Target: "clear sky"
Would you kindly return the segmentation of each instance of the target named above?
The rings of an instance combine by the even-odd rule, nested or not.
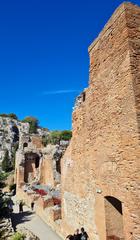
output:
[[[22,120],[25,116],[33,116],[39,119],[41,125],[50,129],[71,129],[71,120],[72,108],[74,104],[75,98],[88,84],[89,59],[88,56],[88,47],[97,36],[115,9],[123,1],[117,0],[2,0],[0,2],[0,113],[8,113],[13,112]],[[140,4],[140,0],[133,0],[133,3]]]

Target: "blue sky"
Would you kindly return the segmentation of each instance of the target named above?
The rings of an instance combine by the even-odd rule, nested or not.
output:
[[[89,61],[88,54],[88,47],[97,36],[115,9],[123,1],[115,0],[63,0],[5,0],[0,2],[0,91],[0,112],[3,113],[15,112],[21,120],[26,116],[34,116],[38,118],[41,126],[47,127],[50,129],[71,129],[71,119],[72,109],[76,97],[88,84]],[[132,2],[139,5],[139,0]]]

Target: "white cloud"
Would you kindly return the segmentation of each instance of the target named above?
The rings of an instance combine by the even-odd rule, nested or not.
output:
[[[54,91],[47,91],[43,92],[43,95],[52,95],[61,94],[65,94],[70,93],[79,92],[79,90],[58,90]]]

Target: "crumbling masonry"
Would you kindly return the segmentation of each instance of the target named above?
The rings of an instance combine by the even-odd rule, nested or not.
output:
[[[73,113],[73,136],[69,145],[61,161],[61,215],[52,221],[48,218],[48,214],[45,215],[45,210],[48,213],[49,206],[40,214],[44,220],[52,226],[60,235],[64,237],[69,233],[73,233],[75,229],[84,226],[91,240],[140,240],[140,158],[140,56],[140,8],[130,3],[123,3],[115,12],[98,37],[89,47],[90,65],[90,75],[89,86],[79,98]]]

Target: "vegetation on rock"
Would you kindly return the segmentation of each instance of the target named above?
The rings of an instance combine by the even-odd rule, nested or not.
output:
[[[50,134],[46,136],[43,137],[42,140],[44,146],[46,146],[48,144],[53,144],[53,145],[61,143],[59,142],[63,140],[65,141],[69,141],[70,140],[72,136],[72,132],[69,130],[65,130],[63,131],[54,131],[50,132]]]
[[[25,234],[17,232],[11,237],[11,240],[24,240],[26,236],[25,235]]]
[[[5,152],[5,155],[2,162],[2,170],[6,172],[10,171],[11,169],[11,164],[9,156],[9,153],[7,149]]]
[[[63,130],[65,131],[62,131],[60,135],[61,139],[62,140],[69,141],[71,139],[72,135],[72,131],[68,130]]]
[[[5,181],[7,178],[9,174],[10,173],[0,172],[0,189],[4,187],[5,187]]]
[[[2,114],[1,112],[0,117],[6,117],[11,118],[17,120],[18,120],[18,118],[16,114],[12,113],[7,114],[3,113]]]
[[[34,134],[37,133],[38,124],[39,122],[37,118],[29,116],[30,117],[26,117],[26,118],[22,120],[22,122],[29,123],[30,128],[29,129],[29,133],[33,134],[34,132]]]

